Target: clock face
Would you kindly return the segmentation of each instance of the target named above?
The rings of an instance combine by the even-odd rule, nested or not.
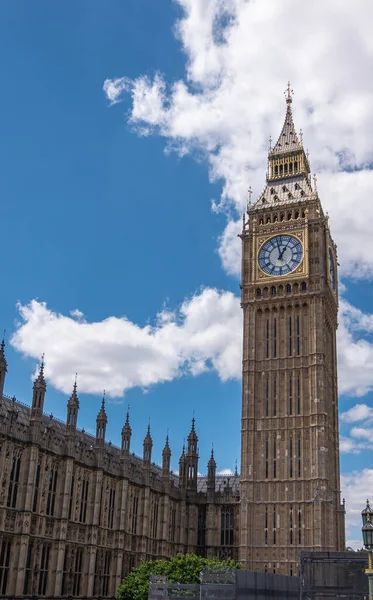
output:
[[[329,268],[330,282],[333,290],[335,290],[336,286],[335,275],[335,268],[333,254],[331,249],[329,246]]]
[[[295,269],[301,263],[303,256],[303,250],[301,242],[295,237],[288,235],[280,235],[270,238],[262,247],[259,253],[258,260],[260,268],[267,274],[273,276],[281,276],[286,275]]]

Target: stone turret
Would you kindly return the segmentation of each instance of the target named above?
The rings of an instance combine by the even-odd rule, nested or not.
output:
[[[36,420],[40,421],[43,413],[45,396],[46,392],[46,382],[44,376],[44,356],[43,354],[41,364],[38,376],[34,383],[33,388],[33,394],[30,420]]]
[[[185,489],[186,485],[186,460],[185,449],[185,445],[183,445],[182,452],[182,453],[179,460],[179,486],[181,489]]]
[[[72,393],[68,401],[67,406],[67,433],[75,433],[77,424],[78,413],[79,409],[79,400],[77,394],[77,376],[75,380]]]
[[[210,458],[208,462],[208,474],[207,487],[208,495],[210,496],[215,494],[216,471],[216,462],[214,458],[214,452],[212,447]]]
[[[128,455],[130,451],[130,446],[132,431],[129,421],[129,407],[128,407],[125,424],[124,425],[122,429],[121,437],[122,441],[121,450],[122,454],[124,454]]]
[[[149,465],[151,462],[152,451],[153,443],[150,431],[150,423],[149,423],[146,436],[145,436],[143,444],[143,460],[146,465]]]
[[[192,425],[190,433],[187,439],[188,443],[187,453],[186,458],[186,485],[187,489],[193,490],[197,490],[198,461],[198,450],[197,446],[198,442],[198,438],[195,429],[195,421],[194,416],[192,420]]]
[[[2,341],[0,345],[0,399],[2,396],[4,391],[4,387],[5,379],[7,371],[7,362],[5,356],[5,331],[4,334]]]
[[[162,453],[162,478],[165,480],[169,480],[170,470],[171,450],[169,444],[169,438],[167,433],[166,439],[165,446]]]
[[[105,442],[106,426],[108,421],[105,409],[105,391],[102,400],[101,408],[97,416],[96,421],[96,446],[104,446]]]

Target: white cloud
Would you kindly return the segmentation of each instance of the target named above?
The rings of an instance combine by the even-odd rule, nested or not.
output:
[[[369,407],[368,405],[364,404],[357,404],[345,412],[340,415],[341,421],[348,423],[352,423],[357,422],[371,420],[373,416],[373,407]]]
[[[362,311],[354,307],[343,299],[340,303],[339,321],[339,327],[337,333],[338,345],[339,389],[340,393],[349,394],[355,396],[361,396],[373,389],[373,344],[364,336],[372,329],[373,315]]]
[[[366,498],[373,499],[373,469],[367,469],[369,468],[347,474],[342,474],[341,481],[342,494],[346,500],[346,529],[347,536],[350,536],[353,528],[361,528],[361,512],[365,506],[365,502]]]
[[[232,470],[228,468],[226,469],[224,469],[218,472],[217,471],[217,475],[226,476],[233,476],[234,474]]]
[[[12,345],[26,356],[37,358],[44,352],[46,356],[46,377],[56,388],[67,393],[71,390],[74,372],[79,372],[79,391],[90,393],[101,393],[104,388],[110,396],[121,396],[125,391],[135,386],[148,387],[160,382],[169,381],[186,373],[196,375],[207,370],[214,370],[223,381],[240,375],[241,353],[241,311],[238,300],[231,292],[220,292],[214,289],[205,289],[200,293],[185,301],[175,313],[166,310],[158,315],[154,326],[141,327],[125,318],[110,317],[101,322],[91,323],[52,312],[44,303],[34,300],[28,305],[18,305],[22,321],[11,340]]]
[[[103,85],[103,89],[107,98],[110,102],[110,104],[115,104],[120,101],[121,94],[125,91],[128,91],[130,88],[130,80],[124,77],[120,78],[112,79],[106,79]]]
[[[296,92],[294,107],[296,125],[304,130],[305,145],[310,148],[313,166],[319,174],[319,189],[325,209],[331,214],[331,227],[338,245],[342,272],[355,277],[370,277],[373,273],[373,237],[370,233],[370,221],[365,216],[370,213],[373,173],[370,169],[373,159],[371,140],[373,135],[373,79],[365,75],[373,70],[373,45],[370,26],[373,16],[373,4],[368,0],[359,0],[357,6],[346,0],[315,1],[307,4],[293,0],[249,2],[245,0],[176,0],[185,12],[176,25],[176,31],[186,57],[186,77],[169,85],[157,74],[151,79],[142,75],[131,81],[126,78],[106,80],[104,88],[110,102],[119,100],[123,91],[132,93],[132,108],[128,120],[145,134],[154,133],[165,137],[167,146],[183,154],[197,150],[206,156],[211,179],[223,181],[220,208],[235,207],[240,214],[246,202],[246,189],[251,184],[258,196],[264,184],[268,135],[275,137],[280,133],[285,108],[281,92],[289,78]],[[239,263],[234,260],[236,241],[232,234],[236,217],[230,215],[228,228],[221,238],[220,255],[228,273],[239,273]]]

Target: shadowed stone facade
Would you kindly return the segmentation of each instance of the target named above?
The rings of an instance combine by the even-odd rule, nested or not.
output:
[[[277,144],[270,153],[266,188],[256,203],[248,206],[248,215],[243,218],[242,244],[243,372],[241,482],[237,472],[231,477],[217,475],[213,452],[208,463],[207,477],[198,476],[198,441],[194,420],[179,462],[178,477],[170,471],[171,451],[167,437],[160,468],[152,462],[152,435],[148,426],[141,459],[131,452],[131,427],[128,413],[122,429],[121,449],[105,441],[107,421],[104,398],[98,415],[95,437],[77,428],[79,404],[76,382],[67,404],[66,423],[43,414],[46,389],[43,362],[33,388],[31,407],[3,394],[7,368],[4,340],[0,349],[0,596],[113,598],[120,580],[143,559],[174,556],[177,552],[192,552],[209,557],[230,557],[240,560],[244,568],[281,574],[296,574],[301,550],[344,550],[344,508],[339,497],[338,402],[337,396],[336,339],[338,299],[336,249],[315,187],[311,187],[308,159],[294,129],[289,92],[284,126]]]
[[[1,472],[0,495],[0,596],[48,597],[73,596],[114,598],[116,589],[124,576],[143,559],[172,557],[178,552],[194,552],[205,556],[238,557],[239,478],[237,473],[230,477],[216,475],[216,464],[212,453],[208,465],[208,477],[198,477],[198,441],[194,420],[179,462],[179,477],[170,472],[171,451],[167,439],[162,455],[162,466],[158,467],[152,461],[152,438],[149,426],[144,441],[142,459],[131,453],[131,430],[128,413],[122,432],[122,447],[118,448],[105,441],[107,418],[104,399],[97,417],[96,437],[76,428],[79,406],[76,383],[67,405],[66,424],[43,413],[46,386],[43,363],[34,385],[31,408],[3,394],[3,387],[7,366],[2,342],[0,357],[0,466]]]

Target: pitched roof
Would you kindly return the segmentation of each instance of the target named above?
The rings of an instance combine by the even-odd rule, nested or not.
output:
[[[271,150],[270,155],[281,154],[290,152],[296,150],[302,149],[302,144],[297,135],[295,129],[291,107],[291,98],[287,100],[287,107],[285,119],[280,135],[273,149]]]

